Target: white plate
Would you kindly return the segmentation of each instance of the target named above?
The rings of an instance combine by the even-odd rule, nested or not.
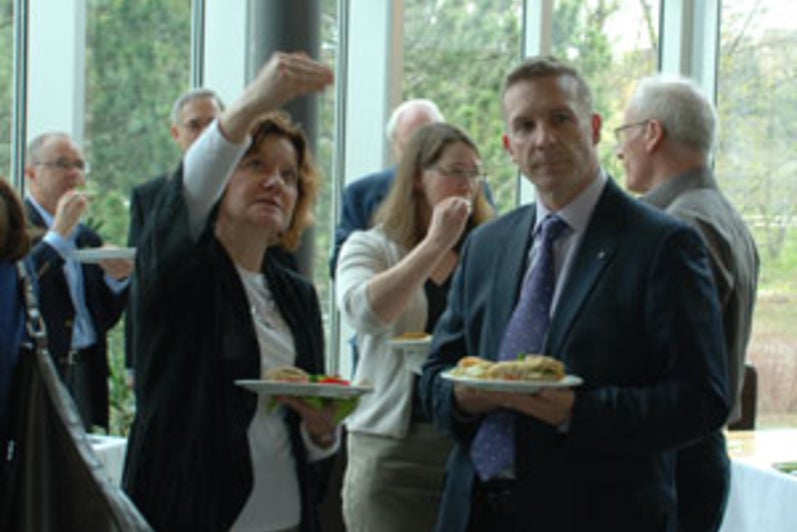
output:
[[[108,259],[134,259],[136,252],[136,248],[97,247],[99,248],[87,248],[79,249],[74,251],[74,256],[77,261],[87,263],[93,263]]]
[[[369,385],[349,385],[310,383],[300,383],[266,380],[236,380],[235,384],[260,394],[273,396],[282,395],[308,397],[336,398],[341,399],[356,397],[373,391],[373,387]]]
[[[432,335],[426,335],[425,337],[419,338],[405,338],[400,336],[391,338],[388,342],[389,346],[394,348],[403,349],[407,351],[412,351],[428,353],[432,339]]]
[[[574,387],[582,384],[583,380],[579,377],[571,375],[567,375],[562,379],[558,381],[528,381],[479,379],[454,375],[449,371],[441,373],[441,377],[447,380],[485,391],[495,391],[515,393],[535,393],[544,388],[563,388]]]

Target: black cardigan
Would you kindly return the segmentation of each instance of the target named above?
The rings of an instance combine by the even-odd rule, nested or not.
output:
[[[178,170],[139,243],[136,267],[138,298],[135,319],[135,377],[137,412],[129,440],[123,480],[124,488],[156,529],[167,531],[228,530],[242,509],[253,487],[252,467],[246,432],[256,409],[256,395],[233,384],[236,379],[258,379],[260,372],[259,348],[245,292],[235,266],[213,233],[213,215],[197,243],[188,234],[187,210],[182,199],[182,170]],[[279,308],[292,333],[297,351],[295,365],[314,373],[323,372],[323,332],[317,295],[311,284],[267,255],[262,268]],[[313,531],[318,529],[317,506],[332,459],[308,464],[299,432],[299,417],[293,413],[286,414],[301,492],[302,531]]]

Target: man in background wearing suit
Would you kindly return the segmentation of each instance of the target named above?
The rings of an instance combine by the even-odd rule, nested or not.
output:
[[[214,91],[207,89],[193,89],[182,95],[175,101],[172,109],[170,133],[175,142],[179,146],[182,156],[210,123],[223,112],[224,106],[218,95]],[[133,188],[130,206],[131,217],[129,228],[128,246],[135,247],[144,224],[152,210],[154,203],[160,192],[164,187],[170,174],[166,173]]]
[[[79,263],[74,256],[75,249],[103,246],[99,235],[79,221],[89,206],[87,196],[77,189],[85,185],[87,165],[80,149],[66,133],[46,133],[33,139],[28,148],[25,172],[29,192],[25,202],[30,223],[46,232],[34,246],[30,255],[38,280],[40,305],[47,331],[49,350],[59,372],[74,400],[87,430],[97,426],[108,429],[108,366],[106,334],[119,320],[126,301],[127,280],[133,269],[132,260],[118,259],[101,261],[97,264]]]
[[[722,312],[733,405],[729,423],[736,421],[741,414],[740,399],[747,346],[750,337],[759,266],[759,259],[755,243],[743,219],[719,189],[710,166],[710,160],[715,141],[717,118],[714,106],[696,86],[684,78],[652,77],[640,82],[625,112],[625,123],[616,130],[618,144],[616,153],[625,166],[627,187],[632,191],[644,194],[643,201],[687,223],[700,233],[709,251],[709,259]],[[676,469],[679,521],[684,532],[717,531],[721,524],[730,485],[730,466],[722,430],[716,430],[703,439],[678,451]]]
[[[461,261],[452,283],[447,309],[438,324],[420,384],[422,399],[439,427],[451,433],[456,443],[449,462],[438,531],[550,530],[677,531],[674,460],[677,448],[717,430],[728,416],[729,398],[721,318],[704,245],[695,230],[627,196],[600,167],[595,147],[600,139],[602,118],[594,111],[590,89],[578,72],[551,58],[529,58],[509,73],[504,88],[505,148],[536,190],[537,200],[475,230],[464,244]],[[440,376],[467,355],[496,359],[505,345],[524,341],[527,334],[539,339],[536,352],[560,359],[569,373],[583,378],[581,387],[542,390],[534,394],[480,391]],[[538,318],[532,328],[509,327],[531,316]],[[547,266],[546,283],[537,283],[540,262]],[[501,359],[527,351],[504,348]],[[533,304],[546,298],[551,304],[541,309]],[[549,237],[551,224],[557,226],[558,237]],[[547,287],[529,296],[529,287]],[[528,305],[515,306],[521,294]],[[534,275],[524,284],[528,266]]]
[[[210,123],[220,115],[224,108],[223,103],[218,95],[210,89],[198,88],[186,92],[175,101],[172,108],[170,133],[180,150],[181,157],[196,140]],[[170,173],[166,173],[133,188],[130,203],[130,219],[128,237],[128,246],[136,247],[146,221],[153,210],[157,199],[167,183]],[[132,371],[133,308],[135,304],[135,288],[130,293],[125,325],[125,359],[128,372]]]

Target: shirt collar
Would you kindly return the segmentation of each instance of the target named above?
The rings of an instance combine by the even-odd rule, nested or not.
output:
[[[30,195],[26,195],[26,199],[30,202],[42,218],[46,227],[49,229],[52,225],[54,220],[54,216],[50,213],[36,201],[34,197]]]
[[[592,213],[607,182],[608,178],[602,168],[599,168],[596,178],[580,193],[571,201],[567,205],[555,212],[561,219],[565,221],[573,232],[578,233],[582,233],[585,231]],[[542,220],[551,213],[541,202],[537,202],[535,226],[533,230],[535,236],[541,225]]]

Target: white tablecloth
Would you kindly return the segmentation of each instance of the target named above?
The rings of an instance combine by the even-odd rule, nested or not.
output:
[[[729,452],[732,458],[731,485],[727,509],[720,532],[782,532],[797,531],[797,477],[780,472],[772,467],[772,463],[778,462],[793,461],[797,455],[797,430],[774,430],[772,431],[758,431],[736,435],[731,432],[728,436]]]
[[[89,435],[89,440],[95,453],[104,466],[114,484],[120,487],[126,448],[126,439],[121,437],[93,435]]]

